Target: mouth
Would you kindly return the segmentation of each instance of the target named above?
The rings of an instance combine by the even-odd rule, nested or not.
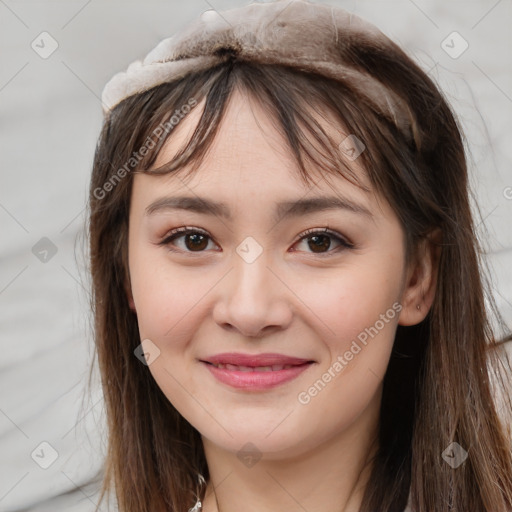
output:
[[[220,369],[226,369],[231,371],[252,372],[259,372],[280,371],[280,370],[293,368],[295,366],[301,366],[299,365],[289,365],[291,364],[283,365],[261,366],[252,367],[250,366],[243,366],[230,364],[216,363],[218,364],[206,362],[208,364]]]
[[[265,354],[255,355],[234,353],[216,355],[204,360],[200,360],[217,380],[232,387],[245,390],[266,390],[293,380],[315,363],[316,361],[277,354]]]

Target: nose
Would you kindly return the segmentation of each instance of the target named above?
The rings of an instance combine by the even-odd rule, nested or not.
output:
[[[293,315],[291,304],[291,292],[277,271],[269,266],[269,259],[264,251],[255,261],[249,263],[234,253],[233,263],[234,267],[222,282],[217,300],[213,310],[213,317],[216,323],[224,329],[238,332],[245,337],[260,338],[267,334],[287,328],[291,322]]]

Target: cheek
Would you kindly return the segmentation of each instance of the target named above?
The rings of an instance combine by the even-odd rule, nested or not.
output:
[[[300,417],[311,423],[311,436],[317,440],[327,439],[334,434],[349,428],[365,411],[374,415],[378,410],[379,390],[385,375],[394,341],[400,305],[386,300],[369,302],[361,296],[356,300],[345,293],[342,297],[338,293],[336,309],[327,303],[325,308],[330,308],[331,314],[327,317],[327,309],[325,319],[336,334],[325,337],[323,341],[328,355],[322,360],[315,372],[297,391],[295,398]],[[371,413],[369,408],[372,403],[376,404],[374,412]]]
[[[371,260],[364,263],[351,265],[335,270],[323,279],[316,279],[312,274],[310,278],[304,276],[297,278],[294,289],[307,307],[314,313],[315,322],[324,334],[332,351],[343,350],[346,344],[377,322],[384,315],[385,327],[378,323],[378,328],[388,334],[388,324],[396,323],[398,316],[392,306],[400,299],[400,289],[401,267],[388,264],[377,264]]]
[[[179,344],[179,340],[183,338],[185,329],[192,324],[194,315],[201,298],[214,285],[214,281],[203,271],[200,280],[197,276],[197,269],[182,267],[178,268],[172,265],[163,254],[157,254],[161,251],[139,251],[135,250],[131,253],[130,262],[130,272],[133,294],[141,336],[147,338],[154,339],[161,343],[165,344],[167,340],[172,340],[174,345]]]
[[[298,400],[301,404],[316,403],[311,409],[317,409],[318,414],[334,414],[327,411],[328,404],[337,403],[346,411],[341,416],[346,418],[351,416],[350,411],[355,414],[375,393],[385,374],[393,344],[401,305],[399,304],[401,267],[388,264],[375,264],[347,267],[332,277],[328,283],[310,288],[309,294],[305,295],[305,288],[300,292],[308,297],[307,304],[311,306],[317,318],[318,332],[323,331],[323,344],[327,353],[308,386],[302,389],[303,394]],[[323,398],[315,398],[321,394]]]
[[[191,343],[195,329],[202,322],[199,318],[201,299],[214,282],[203,275],[199,279],[192,269],[177,268],[172,266],[164,256],[155,257],[150,251],[134,250],[130,258],[130,272],[132,284],[132,291],[136,308],[140,339],[149,339],[159,348],[159,356],[147,367],[157,384],[175,408],[187,417],[192,409],[190,396],[199,395],[199,387],[190,376],[194,374],[194,356]]]

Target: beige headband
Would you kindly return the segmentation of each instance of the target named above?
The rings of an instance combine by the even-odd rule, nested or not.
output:
[[[373,77],[343,64],[340,60],[340,46],[357,35],[385,47],[390,45],[389,39],[373,25],[342,9],[320,4],[314,4],[304,0],[278,0],[268,3],[253,3],[244,7],[221,12],[207,11],[183,30],[174,36],[163,40],[142,60],[135,61],[123,72],[116,74],[106,85],[101,96],[105,114],[123,100],[156,86],[217,65],[230,57],[227,53],[236,53],[237,59],[264,64],[283,64],[308,72],[314,72],[341,81],[348,80],[382,112],[387,114],[403,133],[410,134],[410,114],[407,105],[393,92]]]

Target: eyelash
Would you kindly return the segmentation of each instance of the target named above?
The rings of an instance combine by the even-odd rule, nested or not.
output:
[[[309,253],[323,257],[327,257],[346,249],[353,249],[355,246],[339,234],[326,227],[322,229],[315,228],[306,230],[306,231],[300,234],[297,243],[305,239],[314,235],[328,235],[337,241],[341,245],[334,250],[330,250],[325,253]],[[206,231],[197,228],[187,227],[181,227],[172,230],[168,234],[158,245],[166,246],[170,246],[171,242],[179,238],[189,234],[200,234],[206,236],[211,240],[212,240]],[[171,251],[198,255],[206,251],[184,251],[180,249],[179,250],[169,247],[167,248]]]

